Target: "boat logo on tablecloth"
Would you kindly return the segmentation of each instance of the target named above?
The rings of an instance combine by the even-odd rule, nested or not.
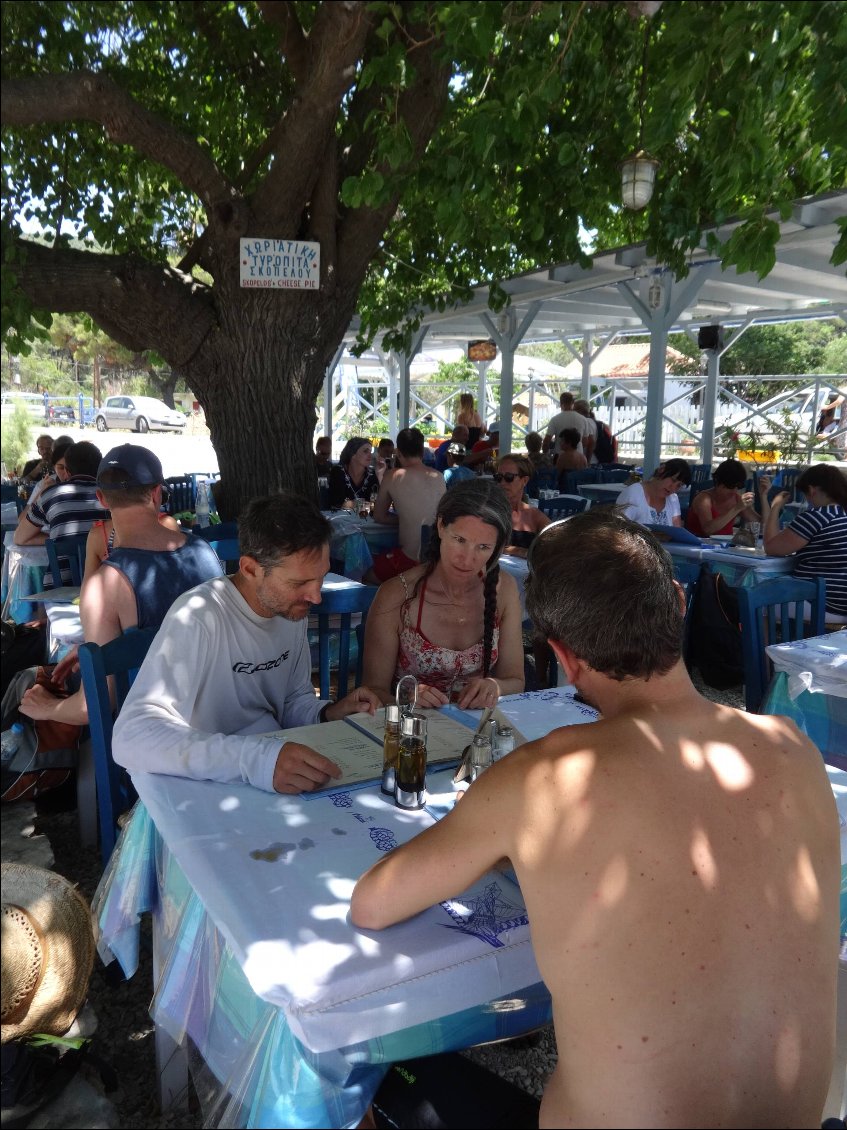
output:
[[[466,900],[459,904],[455,900],[441,903],[442,907],[453,920],[453,925],[442,924],[448,929],[455,929],[475,936],[487,942],[493,947],[498,948],[504,945],[499,935],[519,926],[528,924],[528,917],[525,908],[510,903],[501,897],[501,888],[495,881],[486,886],[481,896]]]

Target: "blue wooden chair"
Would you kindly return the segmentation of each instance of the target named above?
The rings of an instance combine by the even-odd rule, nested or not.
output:
[[[559,491],[564,494],[578,494],[578,486],[585,484],[594,484],[602,481],[601,477],[605,472],[600,467],[592,467],[583,470],[562,472],[559,478]]]
[[[169,495],[166,507],[167,513],[172,515],[186,511],[194,511],[195,493],[193,475],[183,475],[166,478],[165,482]]]
[[[241,557],[238,538],[209,538],[205,539],[217,555],[222,564],[227,575],[231,575],[238,571],[238,564]]]
[[[739,612],[741,625],[746,709],[750,712],[758,712],[765,695],[771,675],[770,662],[764,649],[767,645],[801,639],[805,636],[822,635],[825,629],[825,579],[819,578],[806,580],[788,576],[782,576],[748,588],[738,588]],[[804,622],[804,605],[807,601],[811,606],[811,615],[807,631]]]
[[[564,519],[585,510],[589,504],[589,499],[582,496],[562,494],[550,499],[540,499],[538,508],[553,521]]]
[[[112,738],[114,718],[127,696],[130,687],[155,635],[154,629],[137,629],[128,632],[102,647],[92,643],[81,644],[78,653],[82,684],[87,702],[94,765],[102,863],[106,867],[118,834],[117,820],[134,802],[136,795],[128,775],[112,758]],[[109,686],[109,676],[113,677],[116,707],[113,709]]]
[[[691,484],[704,484],[710,481],[712,477],[711,464],[697,464],[690,467],[691,475]]]
[[[330,668],[335,666],[332,645],[337,639],[337,668],[338,676],[337,699],[347,695],[351,662],[351,636],[355,633],[357,646],[355,660],[355,686],[361,685],[364,647],[364,631],[367,613],[377,593],[376,586],[361,585],[322,593],[322,602],[313,612],[317,619],[318,629],[318,665],[320,698],[330,699]],[[352,626],[353,615],[361,616],[358,624]]]
[[[212,542],[238,538],[238,522],[223,522],[203,527],[194,527],[192,532],[195,536],[199,537],[208,542]]]
[[[673,563],[674,576],[683,588],[685,593],[686,607],[683,625],[683,633],[682,654],[687,666],[689,666],[690,634],[690,625],[693,602],[701,573],[701,563],[694,561],[674,558]]]
[[[75,586],[81,586],[85,567],[87,533],[66,536],[54,539],[48,538],[45,543],[51,575],[55,586],[59,587],[66,583],[62,578],[62,564],[70,572],[71,584]]]
[[[540,490],[554,490],[558,489],[558,473],[554,467],[538,469],[529,481],[526,490],[527,495],[532,498],[540,498]]]
[[[605,483],[618,483],[625,484],[631,473],[631,468],[608,468],[604,467],[599,472],[598,482]]]

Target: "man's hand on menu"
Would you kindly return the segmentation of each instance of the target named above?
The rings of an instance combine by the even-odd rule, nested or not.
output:
[[[307,746],[296,742],[286,742],[279,751],[273,776],[273,787],[276,792],[289,794],[315,790],[326,786],[330,780],[341,776],[341,770],[333,761]]]
[[[364,712],[374,714],[382,705],[381,699],[369,687],[361,686],[336,702],[329,704],[324,711],[324,716],[327,721],[340,720],[353,713]]]

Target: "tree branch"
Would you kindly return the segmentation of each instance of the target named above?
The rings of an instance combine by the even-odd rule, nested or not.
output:
[[[310,52],[309,43],[300,24],[293,4],[284,0],[258,0],[257,6],[266,22],[278,30],[280,47],[281,52],[296,82],[303,82],[307,79],[310,60]]]
[[[436,129],[447,99],[451,66],[436,57],[440,44],[434,40],[415,52],[415,65],[418,77],[414,85],[403,91],[398,101],[398,116],[406,125],[412,144],[412,157],[406,168],[413,167],[426,148]],[[342,221],[338,238],[338,285],[358,287],[381,238],[397,207],[401,193],[399,187],[386,203],[377,208],[362,207],[349,211]],[[388,180],[399,181],[402,170],[392,169],[384,163],[376,168]]]
[[[214,306],[208,288],[170,267],[152,264],[130,256],[114,256],[68,248],[53,249],[25,239],[16,238],[14,271],[18,284],[35,306],[57,313],[85,312],[115,340],[135,352],[153,348],[175,366],[184,365],[193,357],[217,322]]]
[[[327,142],[334,134],[340,100],[352,84],[370,26],[367,5],[360,0],[338,0],[334,3],[321,5],[308,40],[311,66],[305,81],[298,85],[295,97],[282,122],[274,150],[275,161],[263,183],[259,186],[251,201],[254,213],[274,228],[296,230],[303,208],[309,199],[319,171],[318,161],[324,153]]]
[[[239,202],[234,187],[192,138],[141,106],[107,76],[87,71],[5,80],[0,85],[0,120],[4,126],[27,126],[47,123],[86,120],[102,125],[109,139],[118,144],[125,144],[176,174],[187,189],[197,194],[206,208],[210,222],[230,223]]]
[[[336,242],[339,180],[338,171],[338,146],[334,137],[328,141],[312,197],[310,233],[321,246],[321,285],[327,295],[331,295],[335,290],[337,263],[336,265],[337,247]]]

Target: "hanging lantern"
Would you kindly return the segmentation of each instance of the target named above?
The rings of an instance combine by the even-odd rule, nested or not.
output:
[[[660,162],[644,150],[639,150],[628,157],[620,165],[622,176],[622,200],[625,207],[632,210],[639,210],[645,207],[652,197],[656,172]]]

